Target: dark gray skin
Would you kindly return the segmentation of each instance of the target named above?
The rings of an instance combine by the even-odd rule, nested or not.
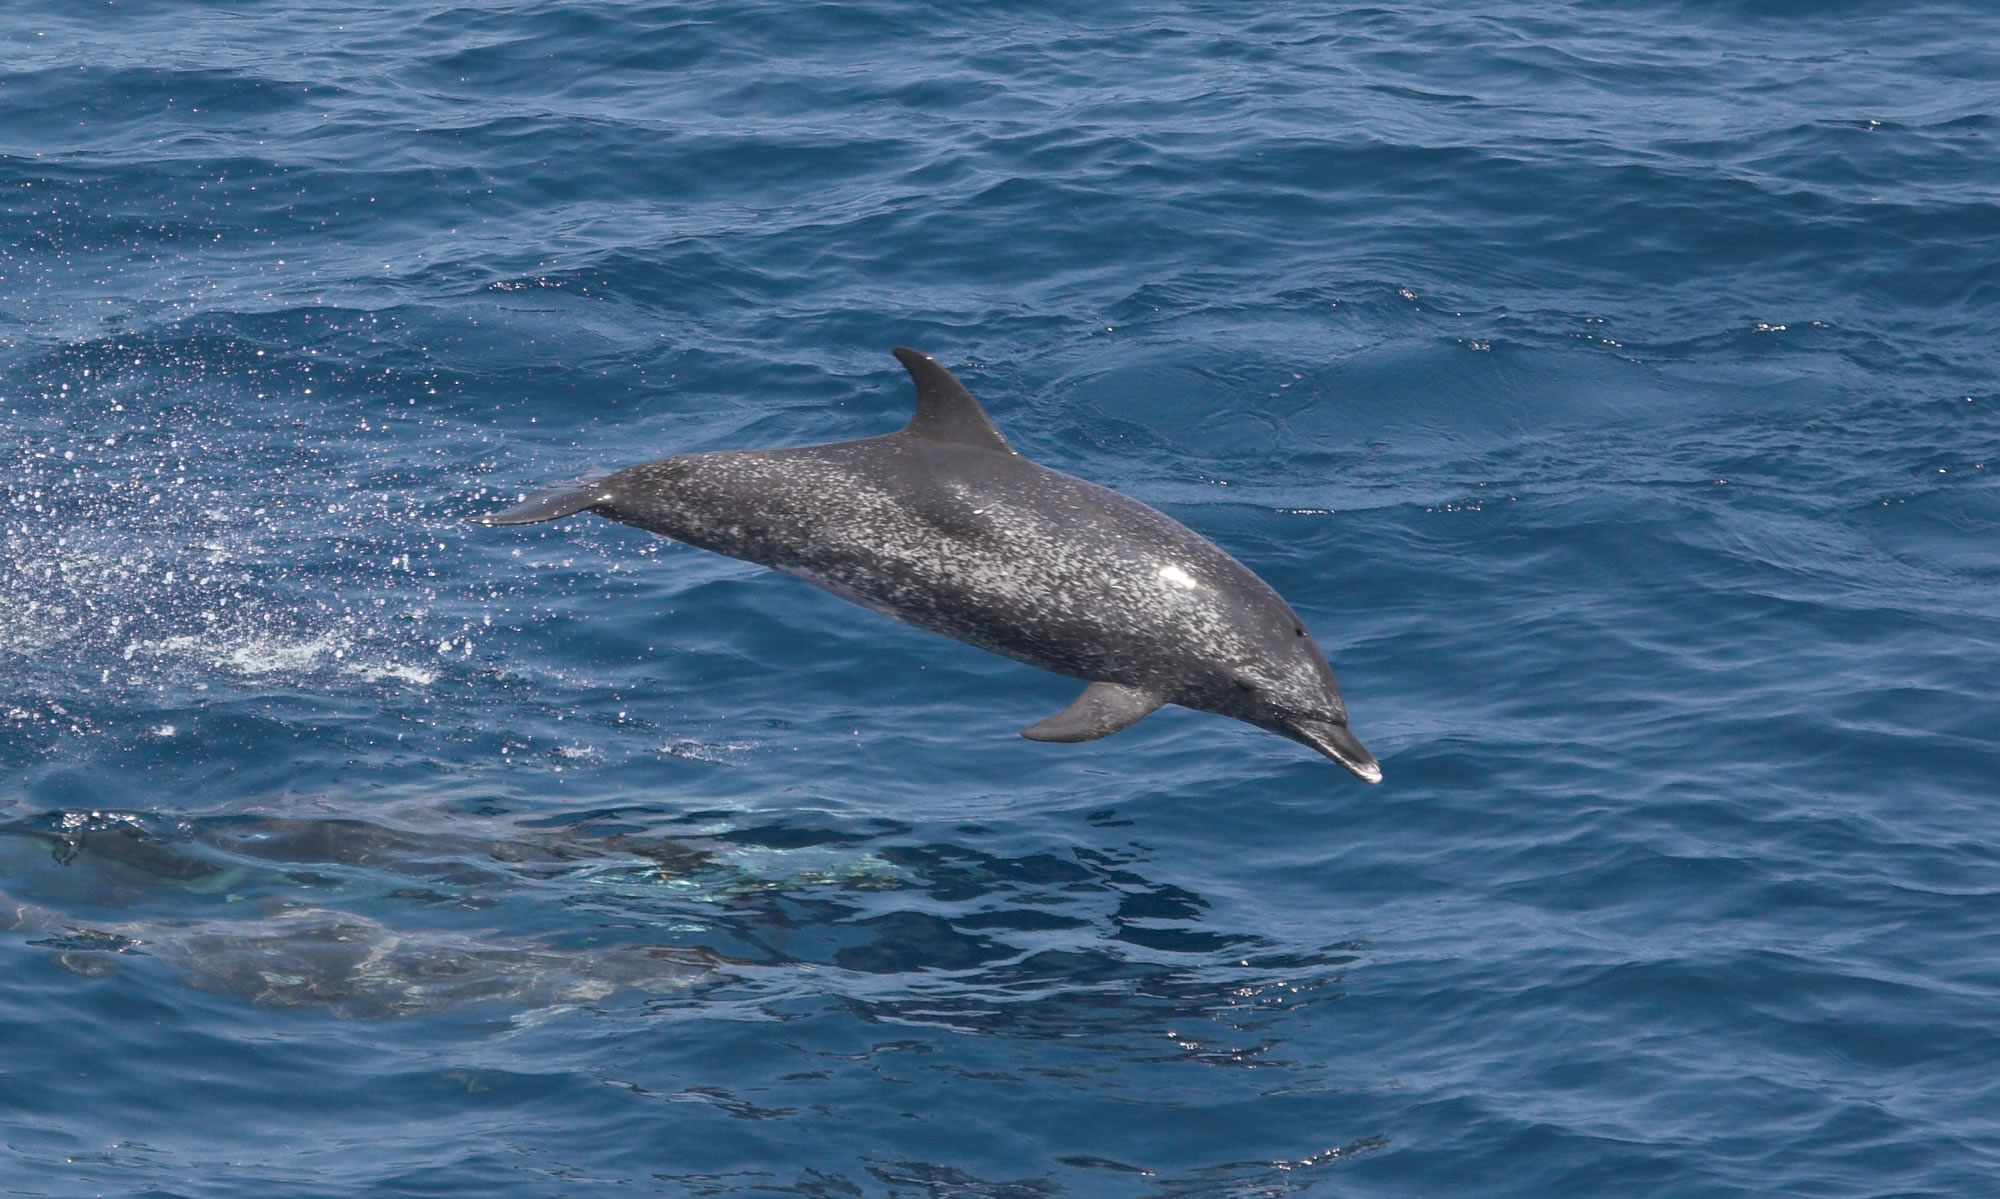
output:
[[[847,599],[934,632],[1091,684],[1066,710],[1022,731],[1031,740],[1086,741],[1120,730],[1167,702],[1238,719],[1306,744],[1372,784],[1382,778],[1378,763],[1350,731],[1335,677],[1296,614],[1267,584],[1217,546],[1161,512],[1100,486],[1033,464],[1012,450],[968,391],[941,365],[912,349],[895,350],[917,385],[918,413],[903,431],[862,440],[788,449],[687,454],[635,466],[591,482],[538,493],[512,508],[473,520],[491,525],[536,523],[588,511],[698,547],[792,573]]]

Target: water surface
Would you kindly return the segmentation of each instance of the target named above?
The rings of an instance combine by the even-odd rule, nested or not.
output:
[[[19,1195],[559,1195],[864,1196],[1983,1195],[1997,1169],[2000,865],[2000,421],[1992,327],[2000,305],[2000,22],[1983,6],[1723,3],[1100,7],[596,3],[224,7],[124,0],[113,6],[30,3],[0,38],[0,1171]],[[825,442],[899,427],[912,401],[892,345],[915,344],[958,371],[1025,455],[1148,501],[1213,538],[1276,585],[1325,646],[1386,783],[1369,789],[1296,744],[1177,709],[1088,746],[1035,745],[1015,733],[1068,703],[1075,684],[894,624],[786,578],[594,520],[494,531],[461,520],[551,480],[678,451]]]

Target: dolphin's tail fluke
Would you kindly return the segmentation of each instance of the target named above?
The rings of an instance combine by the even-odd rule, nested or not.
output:
[[[603,486],[604,475],[542,489],[526,496],[517,504],[497,512],[467,517],[467,521],[490,526],[518,525],[557,520],[611,501]]]

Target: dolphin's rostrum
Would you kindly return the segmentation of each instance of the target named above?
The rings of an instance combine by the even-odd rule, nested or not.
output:
[[[1380,765],[1348,729],[1345,707],[1327,662],[1293,611],[1269,586],[1220,548],[1163,513],[1108,489],[1032,463],[1014,451],[965,387],[944,367],[915,349],[894,350],[916,385],[917,413],[903,430],[869,439],[786,449],[685,454],[634,466],[589,482],[538,492],[508,510],[472,519],[488,525],[534,524],[588,511],[708,550],[788,572],[897,619],[1090,684],[1068,708],[1022,731],[1033,740],[1073,742],[1108,736],[1169,703],[1232,717],[1302,742],[1372,783],[1381,780]]]

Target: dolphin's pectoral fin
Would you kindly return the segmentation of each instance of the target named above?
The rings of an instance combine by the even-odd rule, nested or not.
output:
[[[581,482],[573,482],[540,490],[526,496],[520,503],[498,512],[468,517],[467,521],[492,526],[530,524],[563,518],[610,501],[599,479]]]
[[[926,355],[907,347],[896,347],[893,352],[909,373],[917,390],[917,411],[905,431],[912,436],[929,440],[965,444],[1009,454],[1015,453],[973,396],[948,370]]]
[[[1100,680],[1092,683],[1064,710],[1023,730],[1022,735],[1028,739],[1047,742],[1079,742],[1097,739],[1129,727],[1161,706],[1164,701],[1159,695],[1136,687]]]

